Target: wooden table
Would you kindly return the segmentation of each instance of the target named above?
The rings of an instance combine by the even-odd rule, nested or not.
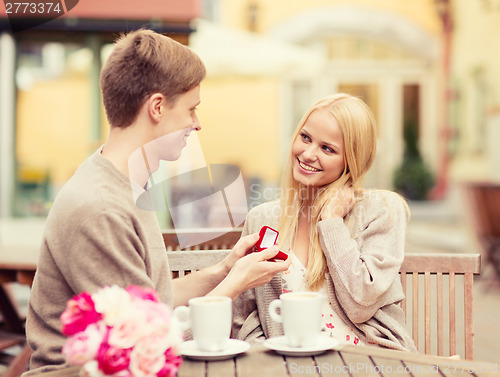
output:
[[[397,376],[419,377],[424,376],[444,377],[471,376],[500,376],[499,366],[495,363],[464,361],[459,361],[420,354],[415,354],[372,347],[350,346],[345,346],[336,351],[332,350],[316,356],[302,357],[282,356],[260,345],[254,345],[246,353],[230,359],[219,361],[196,361],[185,358],[177,377],[263,377],[334,376],[338,375],[349,376],[376,376],[380,377]],[[79,367],[71,367],[62,370],[38,374],[41,377],[79,377]]]

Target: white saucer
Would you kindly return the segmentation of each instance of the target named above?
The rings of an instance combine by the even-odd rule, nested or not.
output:
[[[339,342],[335,339],[329,336],[322,334],[319,338],[318,344],[312,346],[298,347],[294,347],[288,346],[287,341],[285,336],[276,337],[267,339],[263,344],[266,347],[275,351],[280,354],[288,356],[306,356],[317,355],[334,348],[338,346]]]
[[[234,339],[229,339],[224,350],[217,352],[212,352],[202,351],[198,349],[196,344],[194,340],[187,341],[181,344],[179,351],[180,354],[189,358],[199,360],[222,360],[230,358],[238,354],[242,353],[246,351],[250,348],[250,344],[245,341],[238,340]]]

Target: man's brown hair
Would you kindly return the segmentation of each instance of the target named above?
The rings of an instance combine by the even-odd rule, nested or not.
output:
[[[143,103],[154,93],[160,93],[164,95],[169,104],[173,106],[178,96],[199,85],[207,73],[201,60],[192,50],[170,38],[150,30],[141,29],[121,36],[117,41],[113,50],[101,71],[100,82],[103,101],[109,123],[113,127],[126,127],[134,122]]]

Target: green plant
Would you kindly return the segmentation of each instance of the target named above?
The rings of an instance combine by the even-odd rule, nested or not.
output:
[[[434,177],[422,158],[419,151],[417,142],[418,138],[418,130],[415,122],[411,117],[405,121],[404,133],[405,147],[404,159],[400,167],[398,167],[394,173],[393,182],[395,190],[409,200],[426,200],[429,192],[434,184]]]

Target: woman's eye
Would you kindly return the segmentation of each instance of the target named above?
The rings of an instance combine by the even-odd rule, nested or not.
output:
[[[323,150],[328,153],[334,153],[335,151],[331,148],[327,146],[323,146]]]
[[[310,140],[309,136],[303,133],[301,135],[302,140],[305,141],[310,141]]]

